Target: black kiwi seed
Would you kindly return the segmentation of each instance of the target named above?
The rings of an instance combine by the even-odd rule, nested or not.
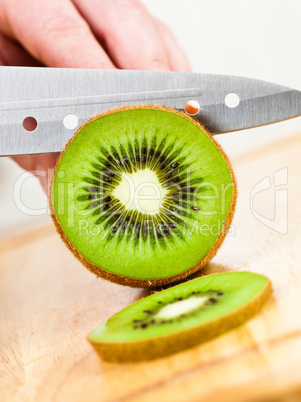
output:
[[[142,155],[146,155],[146,149],[144,146],[141,151],[142,153]]]
[[[195,188],[182,188],[176,191],[181,192],[186,192],[191,193],[195,191]]]
[[[141,158],[142,163],[145,163],[146,161],[146,156],[143,155]]]
[[[172,177],[172,173],[168,173],[165,177],[167,178],[165,179],[168,179]]]
[[[150,315],[152,314],[152,311],[148,310],[144,310],[143,312]]]
[[[169,236],[170,234],[169,230],[167,226],[168,225],[164,225],[163,227],[163,231],[165,235]]]
[[[111,196],[106,196],[108,197],[104,198],[104,202],[109,202],[113,199],[112,198]]]
[[[143,328],[145,328],[149,325],[146,323],[142,323],[140,327]]]
[[[192,209],[195,211],[200,211],[200,209],[196,206],[192,206]]]
[[[147,234],[147,221],[145,221],[143,226],[143,230],[141,231],[143,231],[143,235],[146,236]]]
[[[162,155],[159,161],[160,163],[165,162],[163,161],[167,158],[163,155]]]
[[[210,298],[208,301],[213,304],[216,304],[217,303],[217,299],[213,298]]]
[[[171,165],[172,170],[173,169],[174,169],[178,167],[179,165],[179,163],[175,162]]]
[[[217,295],[220,296],[224,295],[224,292],[219,291],[218,290]]]

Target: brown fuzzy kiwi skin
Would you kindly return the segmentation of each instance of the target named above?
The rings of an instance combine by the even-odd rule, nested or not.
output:
[[[74,135],[67,143],[64,149],[58,158],[53,177],[50,184],[49,193],[49,206],[52,218],[58,233],[69,249],[81,263],[96,275],[112,282],[127,286],[145,288],[161,286],[171,283],[179,282],[198,271],[203,267],[216,255],[217,251],[223,242],[231,224],[234,214],[237,198],[237,184],[233,169],[227,156],[219,144],[214,139],[208,131],[199,123],[185,113],[177,110],[159,105],[136,105],[132,106],[125,106],[106,111],[100,114],[95,116],[86,122],[76,131]],[[232,178],[233,188],[233,192],[231,204],[221,231],[219,235],[209,251],[203,259],[189,269],[182,273],[169,277],[154,279],[141,279],[123,276],[105,270],[86,259],[74,246],[67,236],[56,215],[53,202],[53,189],[54,179],[61,160],[64,153],[77,134],[81,131],[83,127],[92,121],[101,117],[115,113],[135,109],[150,109],[161,110],[179,115],[190,121],[202,130],[214,144],[221,154],[227,165]]]
[[[266,285],[258,295],[247,304],[224,316],[217,320],[210,321],[205,324],[164,336],[132,342],[117,343],[101,342],[96,342],[88,338],[89,341],[103,360],[108,362],[123,363],[151,360],[173,354],[198,345],[225,333],[241,325],[258,313],[270,296],[272,292],[271,282],[269,280]]]

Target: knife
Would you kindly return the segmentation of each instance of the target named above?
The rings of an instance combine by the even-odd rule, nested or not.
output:
[[[181,110],[185,110],[185,103],[192,100],[199,105],[199,110],[193,117],[207,127],[212,134],[224,133],[268,124],[296,117],[301,115],[301,91],[271,83],[254,79],[232,76],[195,73],[113,70],[74,69],[17,67],[0,67],[0,156],[61,152],[66,143],[73,135],[76,128],[90,118],[106,110],[124,105],[147,104],[159,104]],[[37,123],[35,131],[27,131],[22,124],[27,117],[33,117]],[[71,128],[65,124],[65,116],[72,116],[76,123]],[[226,100],[232,96],[236,103],[231,105]]]

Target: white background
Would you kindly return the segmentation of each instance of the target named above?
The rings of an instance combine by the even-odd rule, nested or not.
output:
[[[149,0],[142,0],[150,12],[170,26],[188,55],[194,72],[225,74],[245,76],[274,82],[301,90],[301,0],[295,0]],[[7,158],[0,158],[0,237],[19,227],[28,227],[45,221],[48,217],[33,217],[20,212],[15,204],[13,194],[14,182],[23,171]],[[301,117],[288,121],[254,129],[229,134],[216,137],[230,156],[280,138],[301,132]],[[46,208],[47,200],[35,178],[29,178],[25,183],[22,190],[22,201],[30,208]]]

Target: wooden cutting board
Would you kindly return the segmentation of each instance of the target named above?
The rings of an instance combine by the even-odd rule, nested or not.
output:
[[[233,161],[238,180],[239,194],[238,206],[231,232],[216,257],[203,271],[204,274],[233,270],[258,272],[270,276],[275,292],[261,313],[243,326],[209,342],[178,354],[155,361],[121,365],[101,362],[85,338],[89,332],[117,311],[150,293],[146,290],[134,289],[113,284],[97,278],[86,270],[64,246],[52,226],[36,230],[0,241],[0,303],[1,307],[0,328],[0,401],[16,401],[158,401],[301,401],[301,376],[301,135],[237,157]],[[273,188],[273,174],[279,171],[275,176],[278,187]],[[288,220],[288,233],[282,234],[275,230],[284,231]],[[288,168],[288,184],[283,184],[286,174]],[[269,176],[272,189],[264,189],[269,183]]]

